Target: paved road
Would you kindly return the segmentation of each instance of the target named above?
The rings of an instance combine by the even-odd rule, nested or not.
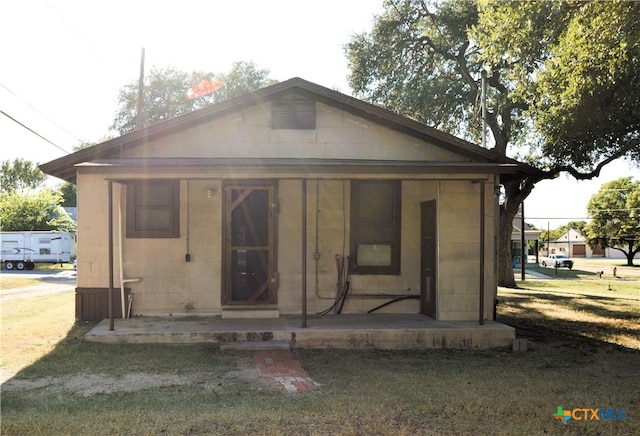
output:
[[[72,290],[76,287],[76,271],[66,270],[44,270],[22,271],[6,271],[2,270],[0,274],[0,280],[4,277],[13,277],[31,279],[37,280],[42,283],[19,288],[0,290],[0,301],[4,302],[9,301],[45,295]]]

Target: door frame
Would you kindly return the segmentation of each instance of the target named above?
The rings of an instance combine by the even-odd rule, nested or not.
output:
[[[420,203],[421,214],[420,229],[420,300],[420,313],[435,319],[437,318],[437,245],[438,238],[437,213],[437,202],[435,199],[426,201]],[[426,238],[431,238],[429,246],[426,242]],[[431,274],[427,276],[426,271],[431,270]]]
[[[221,302],[223,306],[253,305],[272,305],[277,304],[277,283],[276,279],[277,263],[276,235],[277,223],[276,203],[277,195],[277,181],[271,180],[230,180],[223,182],[222,193],[222,253]],[[232,244],[231,221],[233,206],[231,202],[231,191],[239,189],[267,190],[269,197],[268,212],[269,216],[268,235],[267,297],[266,301],[262,300],[250,300],[234,301],[232,285],[232,252],[234,248]]]

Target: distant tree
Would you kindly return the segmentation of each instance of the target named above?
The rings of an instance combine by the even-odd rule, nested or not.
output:
[[[585,227],[590,247],[609,247],[621,251],[627,257],[627,265],[632,266],[634,257],[640,250],[640,182],[633,181],[632,177],[624,177],[605,184],[600,189],[590,200],[587,207],[587,212],[592,221]]]
[[[0,224],[2,231],[21,231],[54,230],[73,232],[77,230],[76,222],[69,216],[59,204],[62,199],[62,195],[46,189],[34,193],[6,192],[0,193],[0,209],[1,213]]]
[[[39,169],[35,163],[21,158],[17,158],[12,162],[8,160],[3,161],[0,171],[0,192],[6,192],[23,191],[27,189],[37,189],[44,185],[47,176]]]
[[[235,62],[228,73],[208,73],[200,71],[186,72],[171,68],[161,69],[152,68],[145,78],[143,97],[143,112],[141,117],[142,127],[147,126],[191,112],[217,102],[255,90],[276,82],[268,78],[269,70],[257,68],[253,63],[243,62]],[[138,101],[138,79],[120,89],[118,99],[119,107],[111,129],[118,134],[128,133],[140,127],[136,126]],[[193,94],[193,89],[199,87],[207,89],[203,84],[216,84],[206,92],[199,94]]]
[[[83,142],[80,144],[73,147],[74,152],[82,150],[93,146],[100,142],[103,142],[111,138],[108,134],[106,137],[99,141],[95,142]]]
[[[64,207],[77,207],[77,188],[75,184],[69,183],[65,183],[60,187],[59,191],[62,196],[62,200],[60,205]]]
[[[222,83],[221,88],[214,92],[205,102],[209,104],[226,100],[276,83],[277,81],[269,78],[270,71],[267,69],[260,69],[253,63],[249,62],[235,61],[229,73],[220,73],[216,75],[214,79]],[[203,100],[208,96],[202,96]]]

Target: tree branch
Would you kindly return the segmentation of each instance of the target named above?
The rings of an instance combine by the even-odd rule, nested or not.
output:
[[[569,172],[576,180],[588,180],[599,176],[603,167],[615,160],[624,156],[630,151],[637,147],[638,143],[635,142],[619,150],[596,165],[596,166],[592,171],[583,173],[571,166],[567,165],[556,166],[546,171],[540,171],[544,176],[539,180],[550,179],[554,178],[562,172]]]

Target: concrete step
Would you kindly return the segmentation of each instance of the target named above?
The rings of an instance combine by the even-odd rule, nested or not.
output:
[[[220,348],[221,351],[256,351],[279,350],[290,350],[291,346],[289,341],[255,341],[257,342],[249,341],[235,341],[233,342],[229,342],[221,343]]]

